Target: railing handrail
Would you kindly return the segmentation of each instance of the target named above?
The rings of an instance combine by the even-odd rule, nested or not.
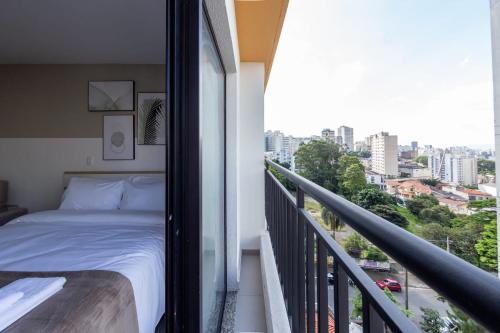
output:
[[[398,262],[435,290],[486,328],[494,331],[498,329],[498,321],[500,317],[500,280],[479,268],[410,233],[403,229],[335,194],[272,161],[266,160],[267,164],[271,166],[308,195],[327,207],[355,230]]]

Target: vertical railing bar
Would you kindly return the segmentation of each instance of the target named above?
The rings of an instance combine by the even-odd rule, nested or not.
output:
[[[370,322],[369,299],[362,292],[362,307],[363,329],[363,333],[370,333]]]
[[[288,219],[287,223],[289,230],[288,249],[289,271],[290,276],[289,277],[289,288],[290,310],[290,314],[292,317],[292,322],[293,324],[294,306],[295,306],[294,299],[294,257],[294,253],[293,255],[294,250],[293,246],[294,246],[294,216],[292,207],[292,203],[287,199],[288,205]]]
[[[317,238],[318,257],[317,262],[318,267],[317,286],[318,312],[318,333],[328,333],[328,318],[329,314],[328,309],[328,291],[327,272],[328,274],[327,252],[326,248],[321,238]]]
[[[282,202],[281,197],[279,193],[279,187],[277,190],[278,216],[278,218],[277,223],[278,221],[279,239],[279,245],[278,243],[279,250],[279,264],[280,280],[282,286],[283,284],[283,277],[284,271],[282,251],[283,237],[283,232],[282,213],[283,215]]]
[[[284,246],[283,257],[285,260],[285,275],[283,278],[285,281],[285,291],[286,307],[288,315],[290,315],[290,293],[289,295],[290,286],[288,282],[290,281],[290,273],[288,249],[289,244],[288,225],[288,212],[287,201],[282,192],[281,194],[281,200],[283,200],[283,225],[285,229],[283,241]]]
[[[334,278],[334,308],[335,328],[335,332],[349,332],[349,297],[348,280],[348,276],[345,271],[340,265],[338,260],[334,257],[334,272],[333,270]]]
[[[283,264],[283,200],[282,202],[281,197],[279,194],[279,188],[278,191],[279,217],[278,221],[280,232],[280,245],[279,243],[280,251],[280,264],[279,262],[280,268],[280,278],[281,284],[283,288],[283,292],[285,291],[284,289],[283,274],[285,274],[285,268]]]
[[[298,233],[299,226],[298,221],[298,211],[297,207],[292,204],[292,208],[293,216],[292,216],[294,223],[294,234],[293,238],[294,242],[293,248],[294,252],[294,257],[293,261],[294,265],[293,283],[294,315],[295,320],[294,321],[295,328],[293,329],[298,333],[299,322],[298,324],[299,316],[299,310],[298,306],[300,300],[298,292],[298,284],[299,280],[298,273],[299,257],[298,246],[299,242]]]
[[[306,263],[307,267],[306,271],[307,295],[307,333],[315,333],[315,326],[315,276],[314,253],[314,233],[311,227],[306,223],[306,251],[307,259]]]
[[[298,254],[297,263],[298,267],[297,268],[297,314],[298,318],[297,327],[297,331],[301,333],[305,331],[305,257],[304,244],[305,240],[304,229],[304,219],[300,211],[304,206],[304,191],[297,185],[296,200],[297,212],[297,228],[298,226],[297,235],[297,256]]]
[[[363,333],[385,333],[385,327],[384,322],[380,316],[370,303],[369,299],[364,294],[362,298],[363,305],[362,303],[363,309]]]
[[[369,304],[368,306],[369,310],[370,324],[370,332],[373,333],[384,333],[385,331],[385,326],[384,322],[378,313],[374,308],[373,306]]]

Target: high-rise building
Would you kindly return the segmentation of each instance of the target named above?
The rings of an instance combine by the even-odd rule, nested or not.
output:
[[[411,145],[413,151],[417,151],[418,149],[418,143],[417,141],[413,141],[412,140]]]
[[[282,132],[278,131],[265,131],[265,148],[266,156],[274,160],[277,160],[281,163],[288,163],[293,166],[294,165],[294,156],[299,148],[300,144],[307,140],[304,138],[298,138],[291,136],[285,136]]]
[[[372,168],[373,171],[383,175],[392,176],[398,176],[398,150],[397,135],[390,135],[386,132],[382,132],[371,136],[371,140]]]
[[[321,136],[323,139],[335,141],[335,131],[328,128],[322,129]]]
[[[354,145],[353,128],[351,128],[346,126],[342,126],[338,128],[338,136],[342,137],[342,142],[347,148],[349,150],[353,151],[354,149]]]
[[[474,157],[470,157],[462,155],[456,155],[449,153],[440,152],[430,156],[429,157],[428,165],[432,173],[432,177],[449,183],[460,185],[472,185],[477,184],[477,159]]]
[[[265,134],[265,151],[268,152],[278,153],[282,148],[284,135],[282,132],[278,131],[266,131]]]
[[[369,151],[371,151],[372,143],[372,136],[369,136],[365,138],[365,143],[368,150]]]
[[[354,145],[354,151],[359,152],[365,151],[369,151],[369,148],[365,141],[356,141]]]

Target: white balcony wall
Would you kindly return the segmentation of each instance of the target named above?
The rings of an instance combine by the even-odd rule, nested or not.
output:
[[[495,139],[496,163],[496,175],[500,174],[500,99],[500,0],[490,0],[491,14],[492,45],[493,74],[494,92],[494,107]],[[497,180],[496,184],[497,188],[497,222],[500,217],[500,201],[498,195],[500,192],[500,181]],[[498,230],[498,242],[500,245],[500,222],[497,226]],[[498,260],[500,261],[500,250]]]
[[[260,236],[265,227],[264,198],[264,82],[265,71],[263,63],[249,63],[241,62],[240,67],[240,121],[239,164],[240,170],[239,174],[240,180],[240,223],[241,249],[246,250],[260,250]]]

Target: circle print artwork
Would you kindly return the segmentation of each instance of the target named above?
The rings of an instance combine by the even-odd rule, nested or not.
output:
[[[120,153],[124,151],[125,149],[125,137],[124,133],[120,131],[117,131],[112,134],[110,142],[111,144],[111,148],[113,152]]]

